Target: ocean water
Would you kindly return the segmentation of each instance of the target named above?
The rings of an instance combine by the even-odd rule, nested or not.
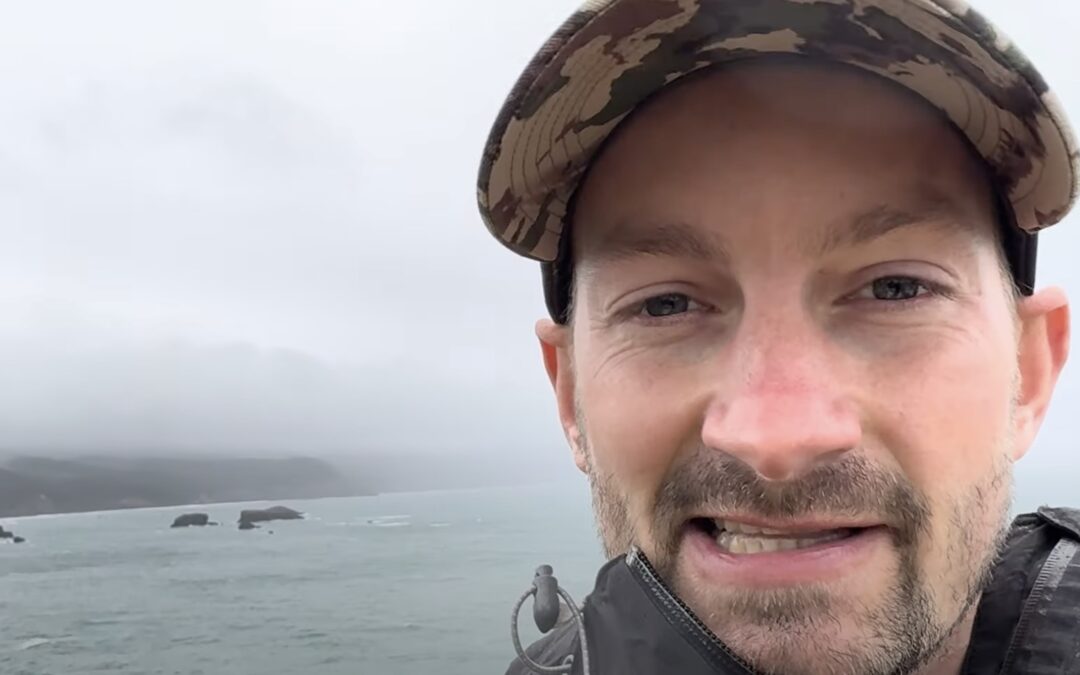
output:
[[[551,563],[562,584],[578,601],[588,592],[603,560],[593,525],[586,484],[384,495],[375,497],[154,509],[2,520],[4,526],[27,538],[26,544],[0,546],[0,673],[7,675],[294,675],[474,675],[503,672],[514,654],[508,626],[511,609],[541,563]],[[241,532],[235,525],[240,509],[279,503],[307,512],[307,520],[267,523],[260,530]],[[208,512],[220,527],[169,529],[175,515],[194,510]],[[530,641],[540,635],[523,611],[522,636]]]

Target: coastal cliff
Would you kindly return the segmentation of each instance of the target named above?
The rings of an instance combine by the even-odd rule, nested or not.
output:
[[[73,459],[56,459],[37,457],[16,457],[0,465],[0,517],[6,517],[147,507],[266,500],[358,496],[372,493],[370,487],[355,479],[345,477],[335,466],[323,460],[311,458],[276,459],[154,458],[88,457]]]

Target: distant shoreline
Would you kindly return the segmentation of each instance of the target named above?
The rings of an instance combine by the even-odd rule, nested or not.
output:
[[[379,491],[370,477],[346,474],[328,461],[310,457],[277,459],[263,458],[144,457],[90,456],[71,458],[21,456],[10,459],[0,466],[0,518],[102,512],[143,508],[207,507],[215,504],[373,495]]]
[[[374,498],[391,495],[398,496],[416,494],[485,492],[492,491],[555,487],[577,488],[581,485],[576,481],[569,481],[564,479],[494,485],[393,490],[351,495],[336,495],[316,497],[274,497],[246,500],[167,505],[121,507],[117,508],[22,515],[0,515],[0,521],[7,522],[75,516],[86,516],[135,511],[155,511],[162,512],[180,510],[200,511],[228,507],[232,508],[259,504],[319,501],[339,499]]]
[[[248,500],[166,505],[119,507],[106,509],[69,511],[52,513],[44,513],[25,515],[0,515],[0,521],[7,522],[75,516],[89,516],[134,511],[161,512],[179,510],[188,510],[196,512],[218,508],[244,506],[257,504],[317,501],[333,499],[348,499],[378,497],[380,493],[341,495],[318,497],[305,497],[295,498],[283,497],[277,498],[273,497]]]

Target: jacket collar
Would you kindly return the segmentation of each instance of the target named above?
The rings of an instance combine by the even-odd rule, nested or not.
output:
[[[721,642],[663,582],[643,553],[634,548],[625,556],[610,561],[600,571],[594,591],[585,603],[584,614],[593,674],[653,675],[664,671],[684,675],[756,675],[754,671]]]

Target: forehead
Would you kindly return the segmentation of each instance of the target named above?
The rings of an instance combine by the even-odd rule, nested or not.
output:
[[[890,214],[933,214],[963,223],[978,223],[988,234],[994,229],[993,201],[987,169],[964,139],[939,112],[914,95],[881,78],[850,68],[803,61],[756,61],[728,67],[691,78],[664,91],[622,123],[590,167],[575,200],[572,235],[575,257],[604,249],[625,228],[669,227],[674,224],[719,226],[736,221],[757,228],[757,237],[780,236],[803,247],[806,241],[839,236],[831,231],[867,222],[867,215],[879,210]],[[762,225],[781,221],[785,227],[774,233]]]

